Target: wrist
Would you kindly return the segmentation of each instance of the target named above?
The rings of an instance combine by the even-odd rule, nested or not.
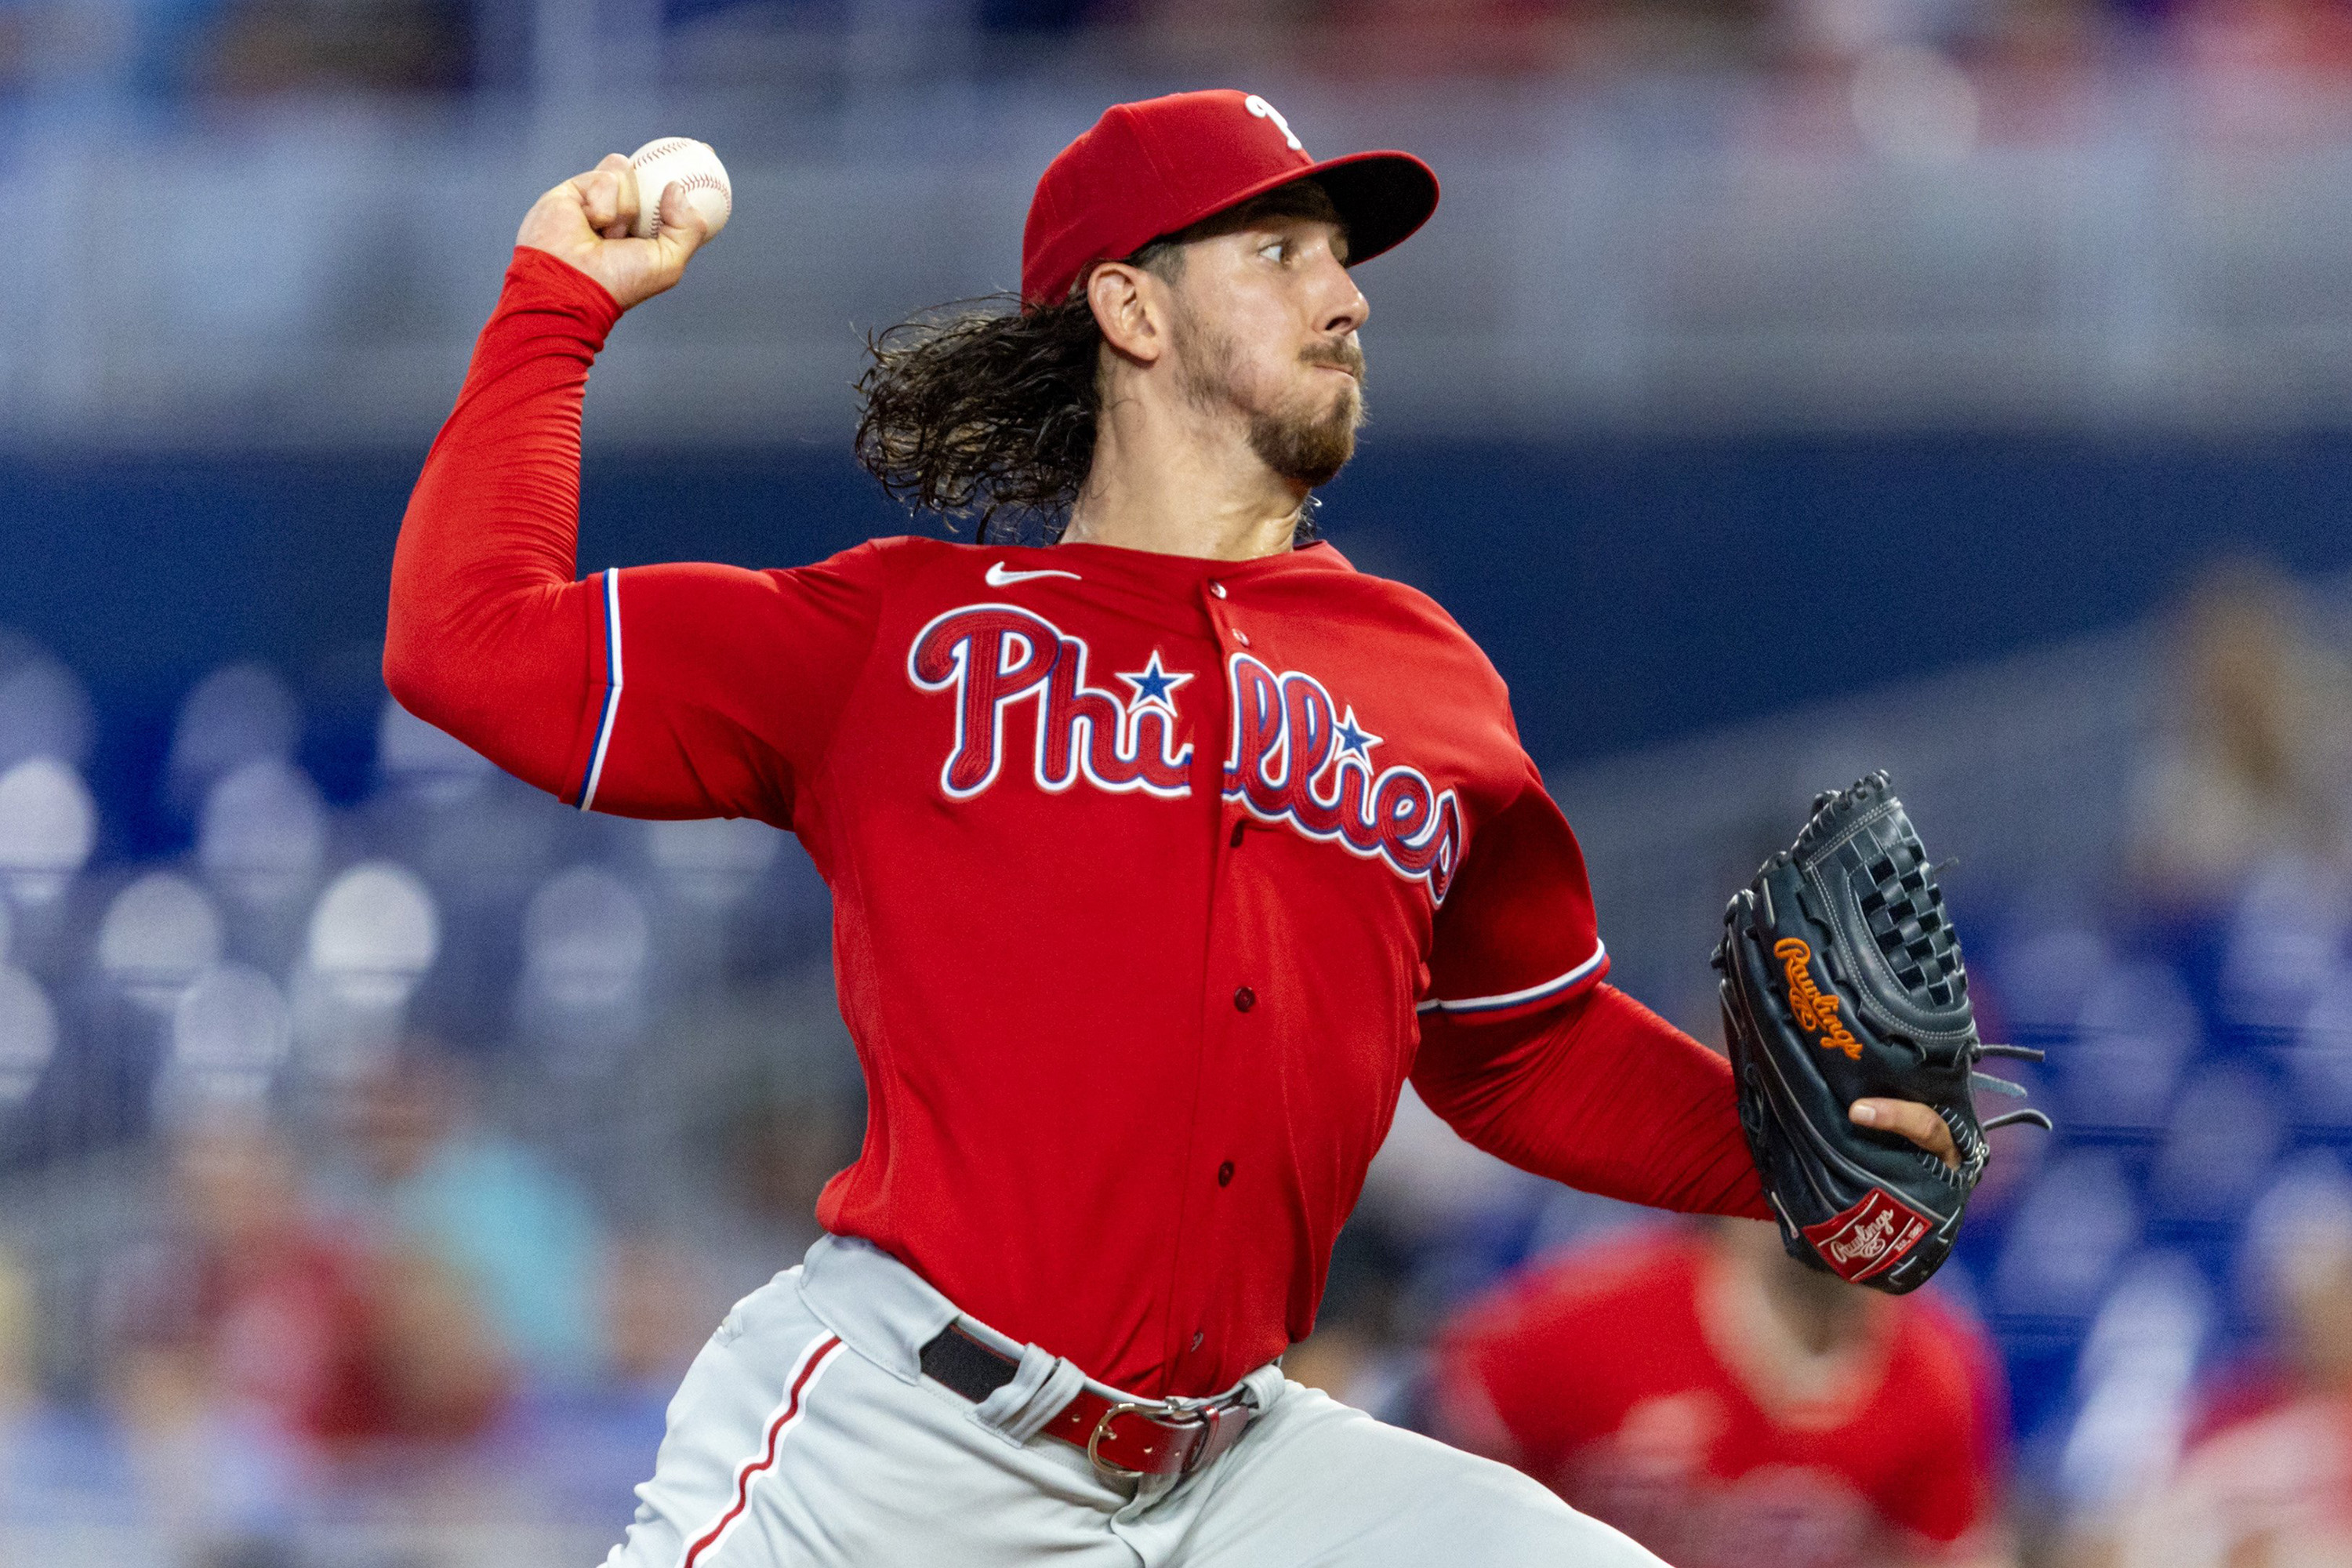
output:
[[[554,311],[576,318],[598,349],[625,309],[601,282],[555,253],[527,244],[516,245],[505,279],[505,303]]]

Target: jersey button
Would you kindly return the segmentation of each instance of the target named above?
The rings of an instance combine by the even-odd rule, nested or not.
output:
[[[1229,1160],[1221,1163],[1217,1170],[1216,1178],[1218,1185],[1222,1188],[1230,1185],[1235,1172],[1234,1163]]]
[[[1246,647],[1250,646],[1250,640],[1244,632],[1235,629],[1233,634],[1236,641],[1242,647]]]
[[[1198,1351],[1204,1342],[1205,1336],[1204,1331],[1196,1331],[1192,1339],[1190,1348],[1193,1351]]]
[[[1245,984],[1237,988],[1234,995],[1234,1005],[1237,1010],[1245,1013],[1253,1009],[1256,1004],[1257,999],[1253,989]]]
[[[1242,847],[1245,829],[1245,823],[1237,820],[1233,828],[1230,839],[1230,847],[1236,848]]]
[[[1217,597],[1221,599],[1228,597],[1227,591],[1222,583],[1213,581],[1209,584],[1210,591]]]

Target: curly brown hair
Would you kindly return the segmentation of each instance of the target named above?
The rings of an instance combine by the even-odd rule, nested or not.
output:
[[[870,363],[855,385],[863,405],[854,444],[858,460],[891,495],[912,510],[974,521],[977,540],[1057,539],[1092,466],[1105,374],[1105,341],[1087,300],[1084,276],[1064,302],[1025,309],[1016,295],[992,296],[931,310],[867,338]],[[1125,260],[1171,281],[1181,271],[1184,246],[1276,216],[1339,221],[1338,211],[1319,184],[1301,179],[1146,246]]]

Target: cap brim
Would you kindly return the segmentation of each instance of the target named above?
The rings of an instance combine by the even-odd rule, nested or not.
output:
[[[1441,194],[1434,172],[1416,156],[1398,151],[1373,151],[1347,155],[1292,170],[1245,189],[1210,212],[1180,226],[1188,227],[1278,188],[1307,179],[1316,179],[1328,194],[1348,232],[1349,266],[1365,261],[1398,245],[1422,226],[1433,213]]]
[[[1328,193],[1348,231],[1349,265],[1368,260],[1398,245],[1420,228],[1434,212],[1441,194],[1435,174],[1420,158],[1394,150],[1357,153],[1319,163],[1302,172],[1301,177],[1316,178]]]

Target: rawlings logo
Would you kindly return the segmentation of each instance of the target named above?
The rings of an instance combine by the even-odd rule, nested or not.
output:
[[[1804,1228],[1804,1235],[1825,1263],[1844,1279],[1858,1283],[1895,1265],[1931,1230],[1929,1219],[1875,1187],[1858,1202],[1829,1221]]]
[[[1842,1266],[1875,1259],[1888,1249],[1895,1238],[1898,1216],[1893,1211],[1882,1211],[1845,1235],[1832,1241],[1825,1250],[1832,1262]]]
[[[1782,938],[1774,947],[1775,956],[1782,960],[1791,1012],[1800,1026],[1819,1036],[1818,1044],[1824,1049],[1840,1050],[1853,1061],[1861,1059],[1863,1045],[1837,1016],[1842,1000],[1833,994],[1823,994],[1812,980],[1808,967],[1813,952],[1801,938]]]
[[[1130,699],[1087,685],[1087,645],[1030,611],[1005,605],[981,605],[948,611],[927,625],[911,645],[907,666],[910,682],[925,692],[954,691],[957,700],[955,742],[940,774],[941,788],[951,800],[970,800],[992,787],[1001,770],[1006,710],[1018,701],[1036,703],[1034,776],[1049,794],[1066,791],[1083,774],[1095,787],[1117,794],[1138,790],[1170,799],[1188,796],[1192,745],[1177,746],[1174,692],[1193,676],[1165,671],[1156,650],[1143,670],[1116,677],[1134,690]]]
[[[1230,661],[1234,717],[1232,751],[1224,770],[1223,795],[1265,821],[1284,822],[1312,840],[1339,843],[1359,857],[1381,858],[1407,881],[1424,880],[1434,901],[1443,902],[1460,861],[1465,837],[1455,792],[1437,790],[1421,772],[1401,763],[1375,772],[1370,754],[1383,741],[1361,728],[1351,707],[1343,713],[1325,688],[1311,676],[1297,672],[1278,674],[1250,655],[1236,653]]]

